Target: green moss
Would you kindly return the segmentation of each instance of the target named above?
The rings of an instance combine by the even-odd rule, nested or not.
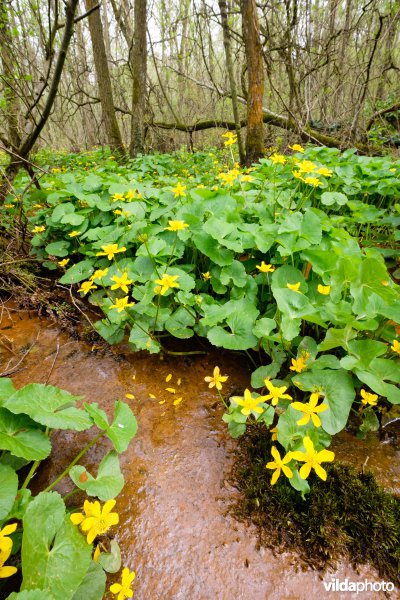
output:
[[[265,464],[270,460],[271,436],[261,428],[253,428],[239,441],[239,455],[235,464],[233,474],[234,483],[242,493],[243,497],[232,509],[237,519],[250,521],[257,526],[261,545],[280,550],[295,550],[306,563],[318,569],[333,565],[340,556],[344,556],[355,566],[368,562],[377,569],[381,577],[399,582],[398,574],[400,561],[400,500],[387,493],[379,486],[371,473],[357,473],[352,467],[334,463],[325,467],[329,475],[325,483],[313,474],[309,478],[311,492],[304,501],[282,474],[276,486],[270,486],[271,471],[266,471]]]

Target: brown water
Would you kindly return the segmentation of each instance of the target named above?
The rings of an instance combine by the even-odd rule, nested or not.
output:
[[[73,339],[59,330],[55,324],[30,313],[0,308],[0,371],[10,371],[28,349],[28,353],[11,376],[17,388],[31,382],[48,382],[97,402],[110,414],[115,400],[131,393],[136,398],[128,400],[138,420],[139,430],[129,449],[121,458],[126,485],[116,502],[121,522],[113,531],[122,551],[124,565],[136,571],[135,600],[320,600],[326,598],[385,598],[384,593],[370,592],[362,594],[326,592],[321,580],[330,581],[332,577],[354,581],[379,581],[377,574],[367,565],[357,573],[343,561],[335,571],[324,575],[312,570],[302,571],[295,556],[287,553],[274,555],[271,550],[257,548],[256,531],[237,522],[227,514],[228,506],[238,493],[228,483],[235,444],[228,436],[221,420],[222,410],[213,391],[208,389],[203,379],[218,363],[223,374],[229,374],[229,391],[248,385],[249,373],[246,364],[231,354],[215,350],[204,356],[173,358],[130,353],[125,347],[105,351]],[[361,466],[369,455],[368,464],[384,484],[398,490],[400,475],[396,452],[392,446],[369,440],[361,442],[343,435],[336,444],[335,451]],[[53,452],[36,479],[35,486],[39,487],[59,474],[89,438],[89,434],[62,433],[53,438]],[[88,470],[99,461],[106,451],[106,443],[96,445],[87,456]],[[173,406],[174,397],[165,387],[175,387],[183,399],[179,405]],[[174,376],[168,384],[164,381],[169,373]],[[70,490],[69,483],[65,482],[61,491]]]

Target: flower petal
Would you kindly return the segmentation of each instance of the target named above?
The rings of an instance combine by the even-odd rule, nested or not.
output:
[[[18,523],[15,523],[7,525],[0,531],[0,536],[6,536],[12,534],[10,533],[14,533],[17,528]]]
[[[104,516],[111,512],[111,511],[114,507],[116,503],[116,500],[114,499],[110,500],[108,500],[104,505],[103,507],[102,514]]]
[[[303,444],[307,453],[309,454],[313,454],[315,450],[314,451],[314,446],[312,440],[307,436],[306,435],[303,439]]]
[[[111,585],[109,589],[111,593],[116,594],[117,594],[121,591],[122,587],[122,585],[118,583],[115,583]]]
[[[331,462],[333,461],[335,456],[334,452],[324,449],[317,454],[317,458],[318,462]]]
[[[281,469],[279,468],[277,469],[276,469],[272,475],[271,480],[271,485],[275,485],[280,475],[281,471]]]
[[[303,479],[307,479],[309,475],[311,470],[311,466],[310,463],[306,463],[300,468],[299,473],[300,477]]]
[[[314,469],[318,477],[319,477],[324,481],[326,481],[327,477],[327,473],[326,473],[325,469],[318,464],[314,464]]]
[[[293,477],[293,473],[291,469],[285,465],[282,465],[282,470],[283,472],[289,479]]]

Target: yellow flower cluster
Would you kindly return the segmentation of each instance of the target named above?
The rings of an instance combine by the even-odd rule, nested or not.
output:
[[[239,170],[235,168],[236,169],[232,169],[225,173],[219,173],[218,177],[225,185],[232,186],[235,181],[240,174]]]
[[[119,520],[119,515],[115,512],[111,512],[117,502],[114,500],[107,501],[102,508],[98,501],[90,502],[85,499],[83,510],[85,514],[79,513],[75,513],[71,514],[70,519],[74,525],[79,525],[81,529],[87,536],[87,543],[92,544],[95,538],[103,534],[114,525],[118,524]]]
[[[232,132],[228,131],[221,136],[227,139],[226,140],[224,143],[225,147],[227,147],[233,145],[237,142],[237,134]]]
[[[17,568],[13,566],[4,566],[6,562],[10,556],[13,544],[12,539],[8,536],[16,531],[17,527],[17,523],[12,523],[14,524],[7,525],[0,530],[0,579],[9,577],[13,575],[17,572]]]
[[[319,452],[315,450],[312,440],[307,435],[303,439],[303,445],[306,452],[298,451],[290,451],[282,459],[277,449],[273,445],[271,453],[274,460],[267,463],[266,468],[274,470],[271,480],[271,486],[276,483],[282,471],[289,478],[293,478],[293,470],[287,465],[293,460],[305,463],[300,469],[299,474],[302,479],[307,479],[313,468],[315,472],[324,482],[327,478],[327,473],[320,463],[327,462],[332,462],[335,456],[333,452],[325,449]]]

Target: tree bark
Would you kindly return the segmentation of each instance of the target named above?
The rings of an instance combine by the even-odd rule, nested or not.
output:
[[[90,13],[88,19],[96,76],[101,104],[103,120],[106,133],[107,142],[110,147],[112,152],[123,154],[124,150],[121,134],[115,112],[112,89],[107,57],[102,24],[99,9]],[[87,11],[91,10],[96,4],[96,0],[85,0],[85,6]]]
[[[219,5],[221,16],[221,22],[223,33],[223,40],[225,53],[226,65],[229,79],[233,113],[234,117],[236,134],[237,134],[238,145],[240,161],[242,165],[244,164],[246,159],[242,141],[240,120],[237,93],[237,89],[234,72],[232,60],[231,46],[227,14],[227,7],[226,0],[219,0]]]
[[[2,65],[3,83],[4,89],[5,111],[9,140],[11,146],[15,149],[19,147],[21,140],[19,128],[19,120],[20,108],[19,99],[15,89],[15,82],[13,74],[12,40],[9,32],[11,26],[8,20],[7,8],[5,0],[0,0],[0,56]]]
[[[147,0],[135,0],[134,5],[134,38],[133,51],[134,55],[132,79],[132,107],[131,130],[130,155],[133,157],[144,151],[145,125],[144,119],[145,115],[146,95],[147,63]]]
[[[248,77],[247,122],[246,151],[246,163],[250,164],[263,156],[264,147],[263,106],[262,107],[264,88],[264,74],[262,50],[260,38],[256,4],[255,0],[241,0],[242,25],[247,65]]]

